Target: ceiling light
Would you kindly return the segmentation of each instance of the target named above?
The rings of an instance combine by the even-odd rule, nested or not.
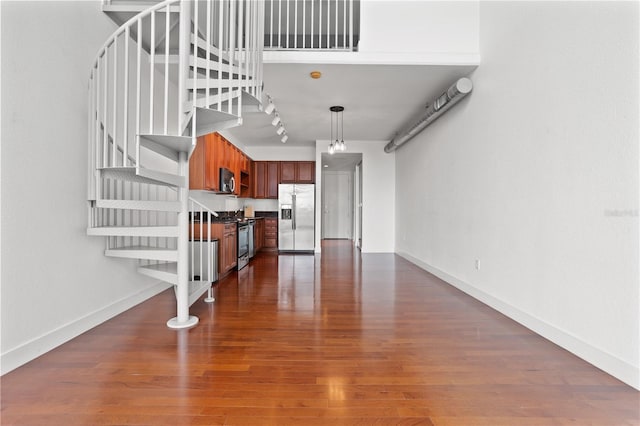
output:
[[[269,102],[269,103],[265,109],[264,112],[268,115],[270,115],[275,109],[275,105],[271,102]]]
[[[288,135],[286,134],[285,133],[281,139],[281,142],[284,143],[286,143],[288,139]]]
[[[276,132],[279,136],[280,135],[284,133],[285,129],[281,124],[280,127],[279,126]]]
[[[276,112],[276,115],[272,121],[271,123],[273,126],[277,126],[280,122],[281,120],[278,114]]]
[[[346,151],[346,145],[344,141],[343,132],[343,116],[344,106],[330,106],[331,116],[331,135],[329,149],[328,148],[329,154],[333,154],[337,151]],[[335,116],[335,140],[334,137],[334,114]]]
[[[273,102],[271,97],[267,94],[266,95],[268,99],[268,104],[264,111],[267,115],[270,115],[275,109],[275,105]]]
[[[310,77],[313,79],[317,79],[321,78],[321,74],[322,75],[320,71],[313,71],[310,73]]]

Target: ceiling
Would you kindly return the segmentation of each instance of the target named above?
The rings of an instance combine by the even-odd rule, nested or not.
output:
[[[266,63],[264,67],[264,92],[271,96],[289,136],[286,146],[315,146],[315,140],[329,140],[331,115],[328,107],[334,105],[344,105],[344,140],[351,140],[389,140],[403,127],[420,115],[427,103],[434,100],[457,79],[470,74],[476,66],[390,65],[362,65]],[[242,126],[228,130],[228,134],[247,146],[283,146],[271,123],[273,117],[261,112],[248,112],[243,116],[244,122]],[[309,76],[311,71],[321,71],[321,79],[315,80]]]

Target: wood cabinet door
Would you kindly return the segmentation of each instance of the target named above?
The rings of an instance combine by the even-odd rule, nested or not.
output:
[[[309,161],[301,161],[296,163],[296,183],[315,183],[315,162]]]
[[[248,186],[247,190],[248,198],[254,198],[255,191],[254,188],[254,176],[253,178],[254,168],[253,161],[248,158],[250,157],[246,157],[247,169],[248,176],[247,178]]]
[[[226,271],[233,269],[237,263],[237,246],[235,224],[232,224],[234,229],[230,231],[230,226],[226,225],[227,227],[225,231],[224,242],[224,248],[226,259]]]
[[[265,224],[264,219],[261,219],[256,222],[258,225],[258,233],[257,244],[260,250],[264,247],[264,237],[265,231],[264,233],[265,228]]]
[[[279,163],[280,171],[280,178],[279,183],[296,183],[296,162],[290,161],[283,161]]]
[[[253,188],[254,198],[258,199],[262,199],[266,198],[267,192],[266,166],[266,162],[262,161],[254,161],[254,167]]]
[[[205,147],[205,189],[214,191],[219,189],[219,174],[220,160],[219,139],[217,134],[208,134],[204,136],[206,142]]]
[[[189,189],[202,190],[206,189],[205,182],[205,174],[206,170],[205,161],[205,145],[206,143],[204,135],[197,138],[197,144],[189,160]]]
[[[267,164],[267,177],[266,198],[273,199],[278,199],[279,170],[279,162],[275,161],[268,161]]]

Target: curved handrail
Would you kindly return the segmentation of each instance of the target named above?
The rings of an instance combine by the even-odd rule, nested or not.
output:
[[[153,12],[167,7],[172,4],[181,2],[178,0],[165,0],[161,2],[148,8],[134,16],[124,23],[117,29],[112,34],[102,46],[99,50],[92,63],[92,69],[97,65],[99,58],[103,55],[106,50],[115,40],[118,37],[126,30],[126,28],[131,26],[139,20],[149,15]]]

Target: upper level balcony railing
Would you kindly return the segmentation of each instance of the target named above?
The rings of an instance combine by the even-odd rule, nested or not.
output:
[[[360,0],[265,0],[265,21],[264,25],[265,35],[264,50],[311,50],[356,51],[358,46],[360,26]]]

